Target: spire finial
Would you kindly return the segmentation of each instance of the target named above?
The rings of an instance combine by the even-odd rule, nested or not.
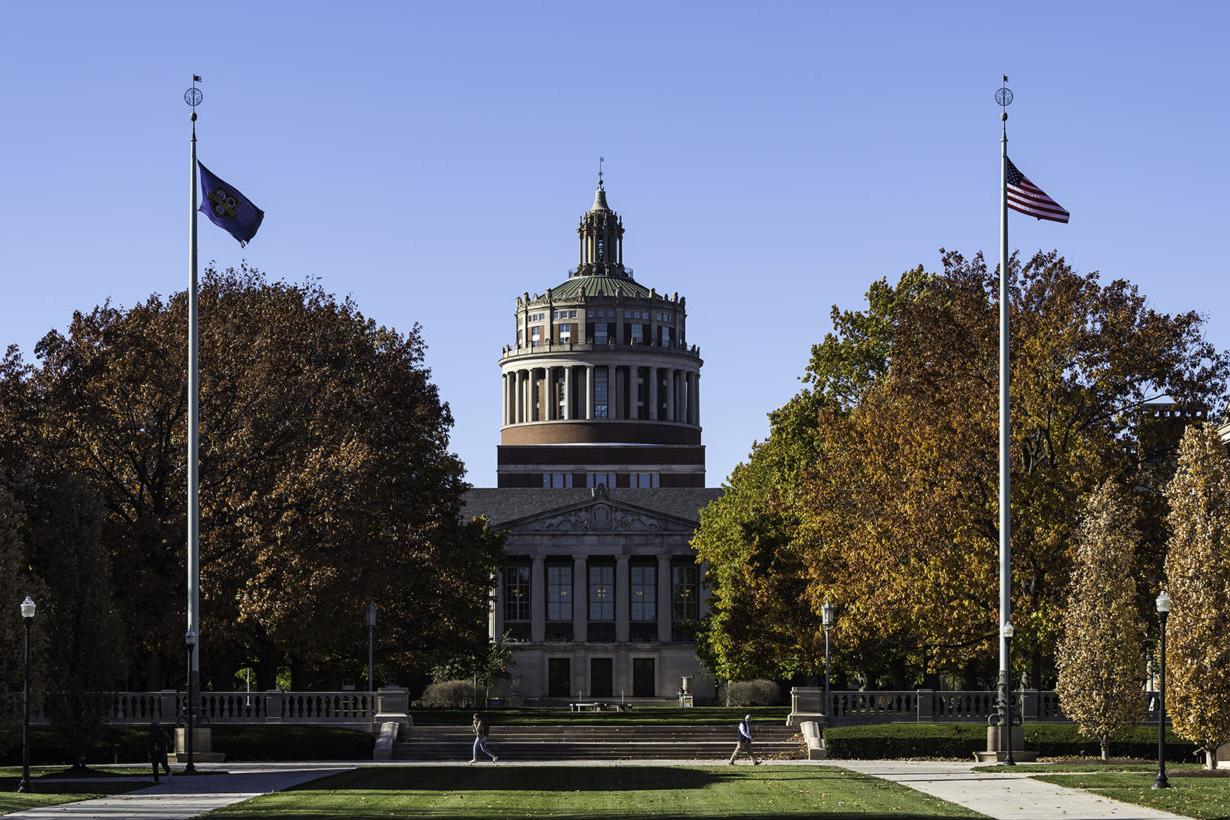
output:
[[[604,157],[600,156],[599,160],[598,181],[599,188],[603,188],[603,169]]]

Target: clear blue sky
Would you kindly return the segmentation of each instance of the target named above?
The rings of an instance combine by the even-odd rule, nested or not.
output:
[[[201,258],[231,265],[244,258],[276,278],[317,277],[385,325],[424,327],[434,377],[457,417],[453,441],[477,486],[492,486],[500,417],[498,353],[514,337],[513,297],[560,283],[575,260],[575,224],[592,199],[597,156],[606,156],[609,199],[626,225],[625,256],[641,283],[688,297],[689,336],[705,357],[702,414],[712,486],[767,432],[766,413],[794,393],[810,347],[828,328],[829,305],[857,306],[868,282],[923,262],[935,267],[939,247],[996,255],[999,136],[993,93],[1003,72],[1012,78],[1010,152],[1020,168],[1073,213],[1070,226],[1012,217],[1012,245],[1025,252],[1057,246],[1078,268],[1128,277],[1165,310],[1201,309],[1219,346],[1230,346],[1227,262],[1225,42],[1230,6],[1218,3],[524,3],[11,3],[0,26],[0,186],[0,339],[29,349],[45,331],[109,297],[120,305],[185,287],[188,110],[180,98],[194,72],[205,76],[199,152],[210,168],[248,194],[267,214],[263,229],[247,250],[202,220]]]

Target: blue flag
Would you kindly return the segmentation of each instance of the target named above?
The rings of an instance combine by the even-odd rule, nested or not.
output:
[[[214,224],[230,233],[243,247],[255,236],[263,220],[264,212],[258,208],[244,195],[209,171],[203,164],[198,161],[201,177],[203,196],[200,209]]]

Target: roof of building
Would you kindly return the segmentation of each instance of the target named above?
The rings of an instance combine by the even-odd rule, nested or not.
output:
[[[564,283],[552,288],[550,292],[553,301],[564,301],[584,297],[625,297],[649,299],[651,295],[650,289],[626,277],[611,275],[583,275],[570,276]]]
[[[594,202],[591,211],[602,210],[610,210],[606,198],[603,182],[600,177],[595,194]]]
[[[465,493],[464,515],[486,515],[493,526],[581,503],[594,496],[596,491],[589,489],[505,488],[474,488]],[[686,520],[699,522],[699,510],[722,493],[721,488],[662,488],[658,489],[614,489],[606,492],[613,502],[627,504]]]

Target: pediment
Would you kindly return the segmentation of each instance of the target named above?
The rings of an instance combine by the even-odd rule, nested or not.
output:
[[[575,532],[596,533],[611,532],[662,533],[692,533],[696,528],[696,523],[634,505],[615,501],[605,494],[596,493],[593,498],[578,504],[571,504],[505,523],[501,528],[509,531],[554,533]]]

